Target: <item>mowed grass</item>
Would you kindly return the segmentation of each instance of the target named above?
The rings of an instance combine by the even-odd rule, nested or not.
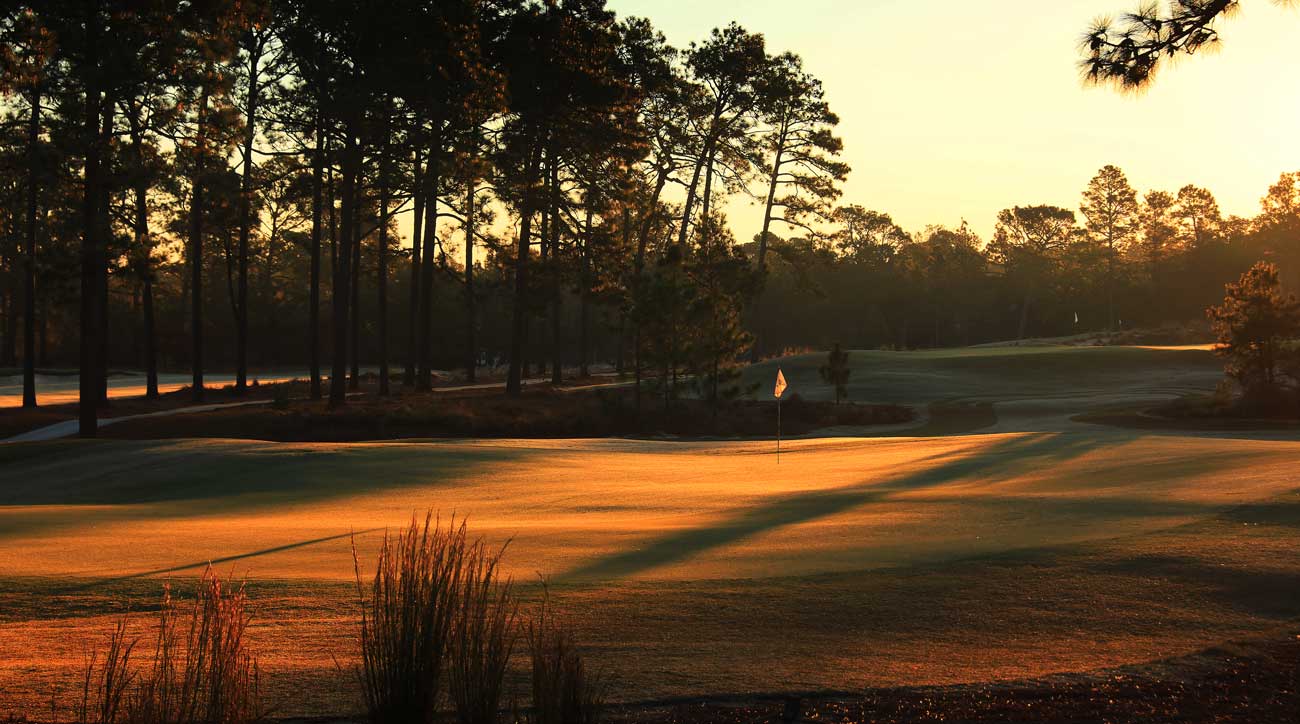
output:
[[[983,347],[895,352],[872,350],[850,352],[849,399],[913,404],[958,398],[1003,401],[1025,398],[1097,395],[1109,396],[1118,393],[1171,394],[1190,389],[1212,389],[1222,375],[1222,364],[1208,349],[1190,348],[1043,346]],[[766,361],[746,369],[746,381],[760,384],[759,398],[768,400],[777,367],[783,369],[791,391],[813,399],[827,399],[832,391],[820,381],[819,368],[826,363],[826,355],[819,353]]]
[[[355,705],[353,679],[334,665],[356,660],[350,537],[355,531],[363,560],[372,560],[383,529],[398,527],[427,507],[468,517],[473,530],[497,544],[512,539],[504,564],[525,585],[546,576],[558,604],[573,616],[597,666],[608,673],[612,699],[988,681],[1146,662],[1293,625],[1300,614],[1300,498],[1294,470],[1300,443],[1280,436],[1214,437],[1081,426],[1067,431],[791,441],[777,466],[770,442],[534,441],[277,444],[240,441],[66,442],[0,448],[0,697],[0,712],[47,710],[52,688],[74,681],[85,647],[100,641],[122,609],[155,606],[163,579],[185,587],[209,561],[248,580],[256,618],[250,633],[279,714],[337,713]],[[1013,388],[1038,395],[1031,358],[1076,371],[1083,391],[1112,377],[1129,395],[1154,397],[1204,376],[1208,354],[1144,350],[1114,354],[1028,350],[874,357],[897,374],[930,375],[920,402],[1004,395]],[[797,390],[812,360],[781,363]],[[858,384],[871,385],[872,366],[863,361]]]

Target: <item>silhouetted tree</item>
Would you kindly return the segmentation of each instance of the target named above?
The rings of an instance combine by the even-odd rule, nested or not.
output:
[[[691,79],[698,85],[693,103],[699,116],[693,156],[694,167],[688,184],[678,232],[678,246],[685,248],[694,222],[697,200],[701,202],[700,218],[702,222],[710,219],[714,173],[721,164],[734,178],[748,170],[742,167],[753,154],[750,131],[756,122],[762,100],[760,86],[769,67],[764,38],[733,23],[722,29],[715,29],[704,43],[692,44],[686,55],[686,63]]]
[[[1059,207],[1040,205],[1007,209],[1000,212],[993,239],[988,248],[993,261],[1003,266],[1007,275],[1018,280],[1022,293],[1017,339],[1024,339],[1034,296],[1048,283],[1056,270],[1062,253],[1077,238],[1078,230],[1073,212]]]
[[[1275,391],[1278,383],[1278,367],[1282,353],[1282,342],[1300,333],[1300,313],[1294,296],[1281,291],[1276,267],[1270,263],[1258,262],[1237,281],[1227,285],[1225,301],[1219,306],[1210,308],[1207,313],[1218,339],[1216,353],[1226,360],[1225,370],[1229,376],[1238,381],[1249,396],[1259,399]]]
[[[1119,262],[1123,253],[1127,252],[1137,233],[1139,220],[1137,196],[1120,168],[1108,164],[1092,179],[1083,194],[1080,210],[1085,218],[1085,230],[1092,241],[1104,248],[1106,260],[1106,277],[1107,329],[1113,329],[1116,322],[1115,291]]]
[[[849,356],[848,352],[842,349],[840,344],[836,343],[828,355],[827,364],[823,365],[819,370],[822,380],[834,389],[835,401],[837,405],[847,397],[847,386],[852,371],[848,364]]]
[[[1202,249],[1211,241],[1217,238],[1223,221],[1217,202],[1212,194],[1206,189],[1192,185],[1186,185],[1178,192],[1172,212],[1178,222],[1180,238],[1186,248],[1195,249]]]
[[[1095,82],[1112,82],[1125,89],[1136,89],[1147,85],[1164,62],[1182,54],[1190,55],[1219,43],[1219,34],[1214,25],[1219,18],[1237,10],[1239,0],[1177,0],[1168,4],[1148,3],[1114,21],[1107,17],[1096,21],[1083,37],[1081,44],[1085,57],[1082,64],[1086,79]]]
[[[24,166],[25,204],[22,223],[25,249],[23,255],[24,322],[22,403],[24,408],[35,408],[37,404],[35,381],[35,342],[37,241],[40,165],[41,113],[51,75],[55,49],[53,37],[38,15],[29,11],[19,13],[0,18],[0,94],[16,94],[26,102],[27,110]],[[9,316],[10,340],[14,326],[12,311]]]

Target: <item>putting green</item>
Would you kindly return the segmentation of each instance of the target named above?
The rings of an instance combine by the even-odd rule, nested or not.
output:
[[[351,535],[368,561],[382,533],[427,507],[468,517],[475,532],[509,546],[505,564],[525,584],[545,576],[580,628],[616,699],[992,680],[1145,662],[1292,624],[1300,614],[1300,498],[1294,470],[1300,442],[1280,437],[1158,434],[1068,423],[1069,416],[1106,400],[1155,398],[1213,383],[1212,358],[1199,351],[1026,349],[938,354],[855,353],[855,392],[870,392],[886,374],[907,381],[887,386],[914,403],[995,400],[996,423],[982,434],[912,437],[806,439],[789,442],[778,466],[771,442],[533,441],[454,441],[365,444],[278,444],[242,441],[58,442],[0,448],[0,707],[0,714],[45,704],[56,681],[73,682],[85,646],[99,639],[125,600],[138,609],[156,599],[161,578],[185,585],[209,561],[250,580],[258,615],[252,636],[281,714],[337,712],[351,703],[348,677],[334,667],[354,657]],[[827,393],[807,380],[816,357],[782,361],[792,386],[814,396]],[[1069,372],[1075,382],[1055,389],[1048,380]]]

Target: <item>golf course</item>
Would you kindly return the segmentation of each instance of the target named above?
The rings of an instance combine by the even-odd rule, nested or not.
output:
[[[249,636],[276,717],[354,712],[357,604],[353,550],[366,577],[384,535],[429,510],[468,520],[472,532],[505,549],[503,563],[528,601],[540,595],[541,581],[575,629],[614,702],[785,692],[849,692],[871,687],[986,683],[1141,666],[1288,631],[1300,620],[1300,490],[1300,433],[1289,429],[1179,430],[1176,425],[1097,425],[1097,412],[1142,410],[1184,395],[1212,392],[1222,376],[1221,362],[1203,348],[1007,346],[912,352],[852,351],[849,400],[906,404],[918,414],[907,424],[830,429],[784,441],[778,465],[774,439],[411,440],[346,443],[279,443],[239,439],[68,440],[0,445],[0,713],[48,711],[74,698],[87,651],[100,646],[123,613],[154,610],[167,583],[183,595],[208,564],[246,583],[254,614]],[[744,372],[766,397],[779,366],[794,393],[807,400],[834,399],[818,375],[824,353],[762,362]]]

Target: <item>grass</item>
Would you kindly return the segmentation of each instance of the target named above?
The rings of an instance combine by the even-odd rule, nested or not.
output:
[[[99,650],[94,650],[89,654],[82,681],[82,699],[75,711],[76,721],[80,724],[114,724],[122,713],[127,694],[135,675],[131,668],[131,657],[138,641],[128,638],[127,621],[124,617],[110,636],[101,660]]]
[[[958,399],[1003,400],[1054,395],[1107,395],[1132,385],[1212,391],[1222,376],[1222,363],[1208,350],[1162,348],[1038,346],[1034,347],[989,347],[925,350],[910,352],[850,351],[849,399],[860,402],[917,404]],[[819,369],[825,362],[826,352],[760,363],[746,370],[745,382],[759,383],[764,394],[768,393],[778,365],[783,370],[792,391],[811,399],[831,399],[831,390],[820,381]]]
[[[1000,681],[1147,662],[1199,651],[1227,640],[1265,636],[1299,621],[1300,513],[1293,466],[1300,449],[1292,434],[1178,435],[1080,425],[1063,434],[1048,427],[1017,435],[956,425],[941,438],[792,440],[777,467],[770,442],[538,441],[451,441],[368,444],[270,444],[221,440],[65,442],[0,451],[0,689],[0,712],[44,710],[54,682],[76,680],[84,641],[100,642],[119,617],[122,593],[136,608],[156,604],[157,581],[223,558],[253,579],[259,614],[247,633],[261,655],[262,684],[286,714],[337,715],[355,689],[357,604],[348,531],[355,528],[362,560],[375,560],[385,527],[405,525],[414,506],[472,514],[476,531],[495,547],[512,540],[502,576],[548,575],[589,665],[601,669],[611,702],[725,693],[844,690],[878,686]],[[987,394],[1001,426],[1018,413],[997,395],[1041,395],[1038,381],[984,352],[980,369],[946,370],[919,355],[859,368],[863,385],[898,380],[936,400]],[[1145,399],[1216,373],[1180,353],[1141,351],[1135,356],[1102,354],[1071,383],[1059,419],[1087,410],[1103,392]],[[1051,367],[1056,352],[1035,351]]]
[[[725,406],[715,418],[711,409],[700,400],[678,400],[670,411],[648,396],[641,414],[636,411],[631,391],[625,389],[572,392],[536,389],[515,400],[495,391],[462,394],[403,394],[386,399],[370,397],[352,399],[345,410],[329,410],[324,403],[295,402],[282,406],[234,408],[197,414],[130,421],[104,429],[103,436],[124,439],[231,438],[292,442],[340,442],[443,437],[512,438],[583,438],[661,434],[720,437],[773,435],[775,431],[776,411],[774,402],[743,401]],[[911,410],[900,405],[832,404],[822,401],[791,401],[783,412],[783,423],[788,434],[800,434],[831,426],[868,426],[898,424],[913,419]]]
[[[512,652],[519,634],[517,605],[510,580],[499,575],[500,552],[489,554],[482,539],[469,543],[466,524],[452,519],[445,528],[430,510],[421,525],[415,518],[394,537],[384,535],[368,597],[363,589],[360,558],[353,541],[354,576],[361,609],[359,624],[360,659],[357,681],[371,722],[429,724],[438,720],[444,681],[459,724],[491,724],[499,719]],[[82,678],[82,700],[76,711],[78,724],[247,724],[261,717],[257,666],[243,645],[249,619],[243,587],[228,593],[210,567],[203,574],[186,634],[178,625],[177,611],[168,591],[160,608],[152,664],[142,671],[132,660],[139,640],[128,636],[128,618],[120,618],[103,651],[89,654]],[[596,724],[602,699],[569,630],[558,622],[547,596],[528,626],[532,665],[532,721],[536,724]]]

